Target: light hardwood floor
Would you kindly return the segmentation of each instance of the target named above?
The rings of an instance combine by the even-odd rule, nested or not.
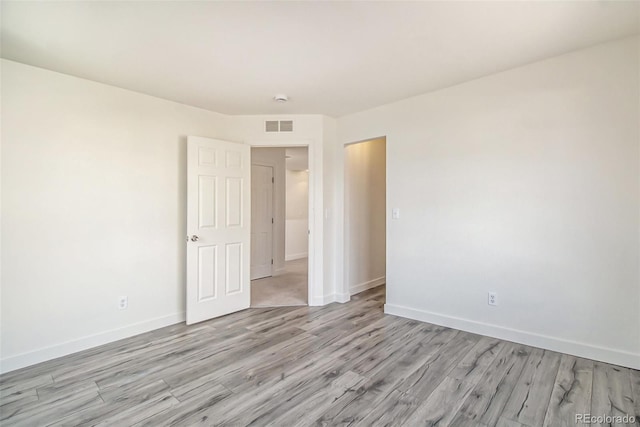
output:
[[[0,376],[2,426],[76,425],[153,426],[173,425],[286,426],[324,425],[537,426],[575,426],[575,413],[608,414],[640,413],[640,372],[628,369],[383,314],[384,287],[379,287],[355,296],[351,302],[320,307],[296,307],[247,310],[190,327],[179,324]]]

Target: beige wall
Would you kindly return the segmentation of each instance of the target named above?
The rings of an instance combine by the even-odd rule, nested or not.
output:
[[[286,223],[285,260],[292,260],[306,257],[308,254],[308,215],[309,175],[308,171],[291,170],[286,170]]]
[[[185,300],[186,166],[186,136],[194,134],[233,140],[228,118],[219,114],[12,62],[2,60],[2,274],[1,339],[2,370],[8,369],[183,320]],[[118,310],[117,303],[119,295],[129,296],[128,310]]]
[[[276,147],[262,148],[253,147],[251,150],[251,158],[252,164],[257,164],[271,166],[273,167],[275,183],[274,184],[274,196],[273,213],[274,217],[273,244],[274,275],[280,274],[284,271],[285,255],[285,219],[286,197],[286,182],[285,149]]]
[[[340,144],[382,135],[387,137],[388,207],[401,209],[401,219],[388,221],[387,311],[401,315],[574,354],[640,368],[640,258],[638,230],[640,226],[639,39],[634,37],[591,47],[339,119]],[[487,306],[487,292],[498,292],[499,306]]]
[[[325,294],[324,302],[336,301],[345,302],[349,300],[349,294],[336,287],[337,279],[343,272],[337,270],[337,229],[340,219],[338,213],[343,208],[337,193],[338,183],[336,179],[336,155],[338,150],[337,141],[337,120],[323,115],[322,122],[322,137],[323,141],[322,150],[322,193],[323,205],[321,210],[315,209],[315,216],[322,218],[324,232],[322,238]],[[312,186],[312,182],[317,179],[317,172],[310,172],[310,189]],[[314,238],[312,229],[310,239]]]
[[[345,244],[346,280],[350,293],[354,294],[384,283],[386,266],[386,146],[384,138],[345,146]]]

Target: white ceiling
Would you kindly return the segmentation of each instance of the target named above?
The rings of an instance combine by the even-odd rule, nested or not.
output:
[[[2,2],[2,57],[223,113],[236,114],[317,113],[340,116],[451,85],[583,47],[638,33],[640,2],[595,1],[493,2],[398,2],[109,2],[105,1],[59,2]],[[270,99],[277,93],[288,93],[291,102],[279,105]]]

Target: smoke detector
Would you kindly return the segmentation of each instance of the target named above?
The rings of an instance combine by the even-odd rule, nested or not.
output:
[[[285,94],[276,94],[273,98],[276,102],[283,103],[288,101],[288,96]]]

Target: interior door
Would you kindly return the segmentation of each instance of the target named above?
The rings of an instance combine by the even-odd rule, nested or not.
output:
[[[249,258],[250,254],[250,147],[246,145],[205,138],[188,136],[187,146],[187,300],[186,315],[187,325],[248,308],[250,304]]]
[[[251,176],[251,280],[272,276],[273,260],[273,227],[274,223],[273,210],[273,186],[274,172],[273,167],[253,164]]]

